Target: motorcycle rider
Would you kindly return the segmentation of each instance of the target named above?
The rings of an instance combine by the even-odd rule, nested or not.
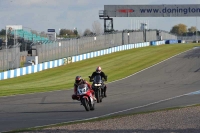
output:
[[[96,69],[96,71],[92,73],[92,76],[90,78],[90,82],[92,78],[93,79],[96,75],[100,75],[102,79],[103,77],[105,81],[107,81],[107,77],[103,71],[102,70],[100,66],[99,65]],[[107,97],[106,93],[107,87],[103,82],[103,87],[104,97]]]
[[[87,85],[90,90],[92,94],[92,96],[95,102],[96,100],[94,93],[94,92],[91,86],[86,80],[82,79],[82,77],[81,76],[77,76],[75,77],[74,90],[74,94],[72,95],[72,99],[75,100],[79,100],[79,97],[77,97],[77,89],[79,85],[83,84],[87,84]]]

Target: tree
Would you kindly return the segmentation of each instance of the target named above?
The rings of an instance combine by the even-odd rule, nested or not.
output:
[[[169,31],[172,33],[179,35],[181,35],[187,32],[187,26],[184,24],[180,24],[173,26],[171,30]]]
[[[92,33],[90,29],[86,29],[83,34],[83,36],[86,36],[93,35],[93,31]]]
[[[193,33],[197,31],[197,28],[194,26],[190,26],[192,27],[188,28],[188,31]]]
[[[78,34],[78,32],[77,33],[74,30],[70,30],[70,29],[61,29],[59,35],[61,35],[61,36],[76,36],[76,34]],[[76,34],[75,33],[76,33]]]
[[[35,30],[31,30],[31,33],[34,34],[38,35],[38,32]]]
[[[92,29],[93,33],[96,33],[98,35],[104,32],[103,31],[103,30],[100,23],[98,22],[100,21],[94,21],[92,25]]]
[[[43,30],[40,34],[40,36],[45,37],[47,36],[45,32]]]
[[[177,25],[173,26],[173,27],[170,31],[171,33],[178,34],[179,27]]]
[[[3,28],[0,32],[0,35],[5,35],[6,34],[6,30],[4,29]]]
[[[76,30],[78,29],[74,30],[74,33],[77,37],[78,35],[78,31]]]

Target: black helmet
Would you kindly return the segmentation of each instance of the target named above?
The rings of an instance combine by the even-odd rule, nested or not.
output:
[[[76,76],[75,81],[76,84],[81,84],[82,83],[82,79],[81,76]]]

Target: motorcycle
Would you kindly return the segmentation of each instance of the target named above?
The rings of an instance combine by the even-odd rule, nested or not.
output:
[[[78,86],[77,91],[77,96],[78,96],[81,103],[85,108],[86,111],[93,110],[95,109],[95,104],[94,100],[92,96],[92,94],[90,90],[87,85],[88,84],[82,84]]]
[[[103,94],[104,90],[103,85],[104,79],[103,81],[100,75],[96,75],[93,80],[92,78],[91,80],[91,76],[89,76],[90,80],[90,82],[94,82],[92,84],[92,89],[94,90],[96,99],[97,99],[97,103],[103,102],[102,101],[103,97],[105,96]]]

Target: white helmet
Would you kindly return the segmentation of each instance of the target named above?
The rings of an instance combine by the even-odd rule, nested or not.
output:
[[[101,73],[101,67],[99,65],[96,69],[97,74],[98,73]]]

